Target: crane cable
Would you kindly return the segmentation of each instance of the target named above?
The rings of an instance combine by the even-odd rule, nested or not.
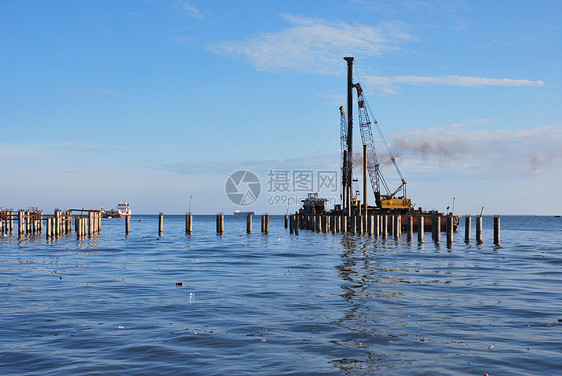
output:
[[[390,159],[393,163],[402,181],[404,180],[403,176],[397,164],[394,156],[382,132],[381,128],[378,123],[374,116],[374,114],[369,104],[369,100],[365,100],[368,111],[372,117],[372,122],[375,124],[379,134],[384,144]],[[402,65],[370,98],[371,99],[407,64],[413,57],[412,57]],[[359,82],[361,81],[359,78],[359,73],[357,68],[357,64],[354,64],[354,66],[357,76]]]
[[[372,110],[369,108],[365,108],[366,113],[368,118],[369,126],[369,132],[371,135],[371,140],[370,140],[372,148],[374,154],[377,167],[374,173],[377,174],[378,182],[378,187],[376,188],[373,186],[374,193],[377,189],[380,193],[381,185],[383,186],[387,194],[390,194],[390,190],[383,175],[378,167],[379,163],[376,160],[376,148],[372,136],[371,127],[372,129],[370,115],[372,115]],[[359,77],[359,73],[355,64],[354,68],[359,82],[361,81]],[[357,118],[361,120],[361,116],[359,113],[359,105],[357,109],[358,114]],[[377,120],[373,117],[372,121],[378,126]],[[364,91],[361,95],[363,99],[363,102],[365,102]],[[372,171],[369,171],[370,176]],[[379,132],[380,134],[380,127]]]

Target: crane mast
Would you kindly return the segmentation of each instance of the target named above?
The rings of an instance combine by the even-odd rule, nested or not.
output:
[[[352,179],[353,161],[352,157],[353,153],[353,78],[353,65],[354,57],[344,57],[347,63],[347,119],[347,133],[346,137],[347,147],[347,151],[345,161],[348,173],[346,176],[346,180],[343,187],[344,193],[344,202],[343,209],[347,216],[351,216],[352,212]]]
[[[344,204],[344,209],[347,202],[347,197],[349,193],[348,186],[348,181],[350,181],[351,173],[351,167],[349,166],[348,153],[348,142],[347,144],[348,136],[348,125],[344,107],[340,105],[340,139],[341,147],[342,169],[342,200]]]

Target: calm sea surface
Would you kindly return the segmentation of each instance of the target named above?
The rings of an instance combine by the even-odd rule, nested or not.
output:
[[[428,232],[424,244],[407,241],[405,234],[399,239],[313,233],[303,230],[297,237],[284,229],[282,216],[270,218],[270,235],[259,233],[259,217],[254,219],[254,234],[245,234],[245,218],[225,217],[225,235],[215,235],[215,216],[194,216],[193,236],[186,236],[184,216],[165,216],[163,237],[158,237],[158,216],[132,216],[130,236],[124,236],[124,219],[103,219],[101,235],[78,241],[74,233],[47,242],[44,234],[20,239],[16,236],[0,237],[0,375],[102,374],[107,375],[441,375],[562,375],[562,218],[502,216],[501,248],[492,245],[492,217],[484,217],[484,245],[465,244],[463,218],[451,248],[433,243]]]

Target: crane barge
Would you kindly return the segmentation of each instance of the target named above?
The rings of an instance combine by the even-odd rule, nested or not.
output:
[[[369,114],[368,105],[360,83],[353,83],[353,57],[343,57],[347,62],[348,73],[347,98],[347,119],[344,107],[340,106],[340,135],[342,155],[342,205],[340,209],[343,215],[351,216],[361,211],[361,202],[352,196],[352,181],[353,161],[352,157],[353,143],[353,88],[357,92],[358,118],[361,138],[366,154],[366,168],[371,186],[375,199],[375,206],[366,206],[366,189],[363,198],[363,212],[370,214],[398,214],[404,217],[409,216],[416,218],[423,217],[425,231],[431,231],[432,217],[440,216],[441,228],[445,230],[446,216],[435,211],[423,211],[422,208],[415,209],[406,192],[406,182],[399,168],[395,158],[376,120]],[[391,190],[385,180],[381,172],[372,129],[374,123],[391,160],[400,178],[400,183],[396,189]],[[459,221],[459,216],[454,216],[453,221],[453,226],[456,231]],[[406,218],[402,218],[403,227],[407,223]],[[366,173],[363,177],[366,181]]]

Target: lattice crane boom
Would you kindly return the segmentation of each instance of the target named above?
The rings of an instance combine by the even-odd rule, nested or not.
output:
[[[361,86],[357,83],[355,86],[357,93],[359,120],[360,132],[363,144],[367,146],[367,168],[372,188],[375,195],[375,199],[377,207],[381,207],[381,183],[388,193],[389,191],[385,181],[380,172],[380,166],[377,157],[370,119],[365,103],[364,95]]]
[[[377,157],[372,129],[372,125],[361,85],[358,83],[354,85],[357,91],[359,122],[361,136],[363,144],[367,146],[367,168],[372,188],[375,196],[376,206],[380,208],[399,209],[409,209],[411,206],[411,201],[406,198],[406,193],[405,189],[406,183],[399,169],[387,143],[375,119],[372,119],[379,132],[384,142],[390,157],[396,168],[401,179],[401,185],[393,192],[390,191],[380,171],[380,166]],[[396,198],[395,195],[402,190],[404,194],[401,198]],[[381,185],[384,189],[387,194],[381,194]]]

